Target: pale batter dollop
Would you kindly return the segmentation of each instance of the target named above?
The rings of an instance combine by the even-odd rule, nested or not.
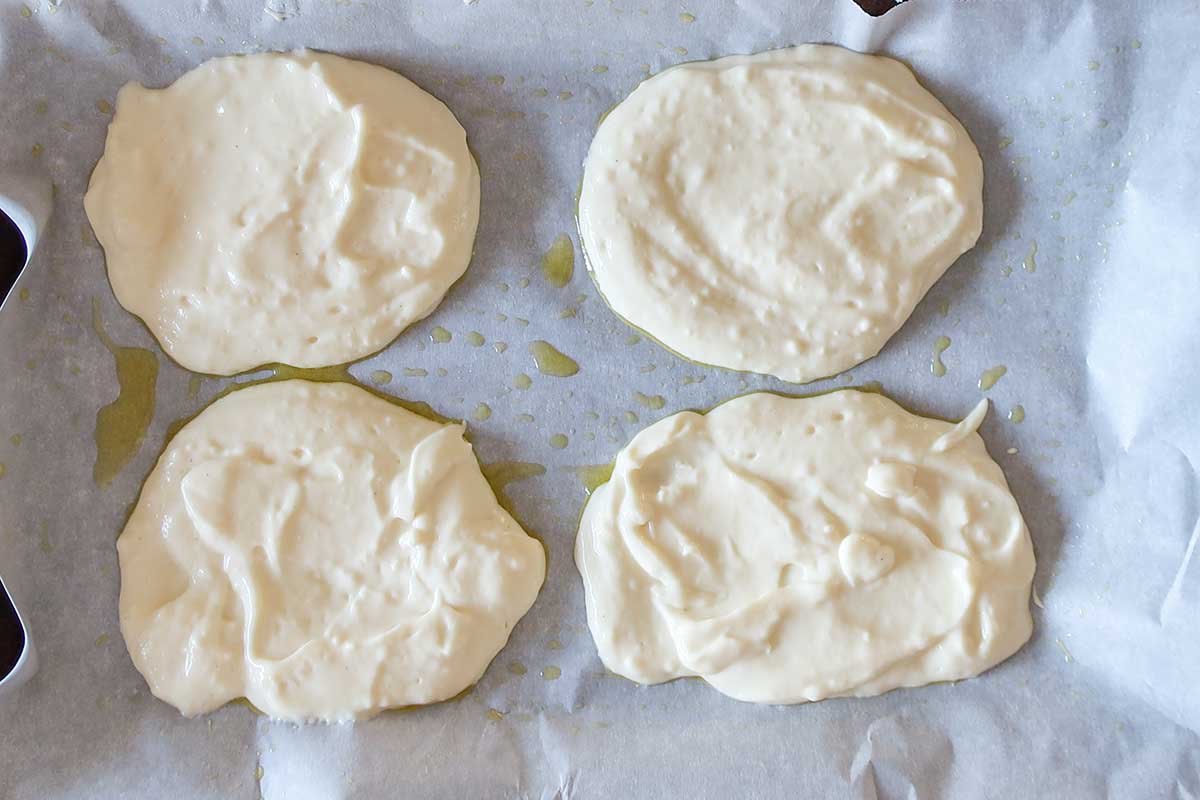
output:
[[[601,122],[588,154],[579,206],[579,227],[588,265],[600,290],[615,312],[687,359],[728,368],[766,373],[798,383],[838,373],[875,355],[954,260],[976,243],[982,225],[982,166],[978,152],[961,124],[898,61],[827,46],[807,46],[677,66],[643,82]]]
[[[403,410],[353,385],[288,381],[249,387],[216,401],[175,435],[150,475],[118,544],[121,574],[120,626],[133,661],[155,695],[189,715],[204,713],[242,696],[276,719],[333,721],[367,717],[387,708],[446,700],[476,682],[534,600],[546,574],[544,548],[500,508],[459,425],[442,425]]]
[[[732,400],[703,415],[683,411],[643,429],[617,457],[611,480],[593,492],[582,517],[574,557],[584,580],[588,625],[607,668],[641,684],[697,675],[728,696],[752,702],[795,703],[845,695],[868,696],[896,688],[971,677],[1012,655],[1031,636],[1030,592],[1035,563],[1030,537],[1003,475],[975,431],[986,412],[986,400],[958,426],[910,414],[885,397],[849,390],[800,400],[760,392]]]
[[[94,172],[85,200],[86,212],[105,251],[110,281],[121,304],[144,320],[169,355],[189,370],[230,375],[274,361],[309,368],[344,363],[380,350],[410,324],[429,314],[468,266],[479,210],[479,175],[462,127],[441,102],[391,70],[327,54],[300,51],[219,58],[202,64],[162,91],[131,84],[121,89],[103,155]]]

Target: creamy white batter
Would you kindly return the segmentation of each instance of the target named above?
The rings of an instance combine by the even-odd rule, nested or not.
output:
[[[770,374],[801,383],[839,372],[875,355],[951,263],[978,240],[982,218],[982,165],[965,128],[897,61],[827,46],[809,46],[677,66],[645,81],[605,117],[588,152],[579,209],[580,233],[593,278],[615,312],[684,357],[707,364]]]
[[[188,369],[211,374],[232,374],[274,361],[309,368],[345,363],[383,348],[409,324],[429,314],[468,266],[478,218],[479,175],[461,126],[441,102],[391,70],[326,54],[300,51],[220,58],[206,62],[161,91],[130,84],[121,89],[105,147],[85,198],[86,212],[105,251],[111,284],[120,303],[144,320],[169,355]]]
[[[752,702],[795,703],[842,695],[868,696],[895,688],[971,677],[1013,654],[1031,636],[1030,591],[1035,563],[1029,535],[1000,469],[975,431],[987,411],[985,400],[958,426],[910,414],[883,396],[848,390],[797,400],[760,392],[732,400],[703,415],[683,411],[643,429],[617,457],[611,480],[595,491],[584,510],[576,545],[576,562],[583,577],[589,626],[606,667],[641,684],[697,675],[728,696]]]
[[[155,695],[191,716],[244,696],[271,717],[286,720],[342,720],[369,716],[386,708],[446,700],[475,683],[534,600],[544,579],[545,551],[497,504],[459,425],[441,425],[406,411],[351,385],[289,381],[249,387],[217,401],[176,434],[146,482],[137,505],[118,542],[121,574],[120,623],[131,657]]]

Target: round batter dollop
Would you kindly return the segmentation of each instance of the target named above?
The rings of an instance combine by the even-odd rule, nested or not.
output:
[[[898,61],[827,46],[807,46],[677,66],[645,81],[607,115],[597,131],[587,157],[579,209],[579,227],[587,261],[599,289],[615,312],[687,359],[723,367],[770,374],[796,383],[836,374],[875,355],[954,260],[976,242],[982,226],[982,166],[978,152],[961,124]]]
[[[1035,564],[1030,537],[1002,473],[975,432],[987,411],[986,399],[958,426],[910,414],[883,396],[849,390],[798,400],[760,392],[732,400],[703,415],[687,411],[666,418],[641,431],[617,457],[611,480],[593,492],[582,517],[574,555],[584,582],[589,627],[606,668],[637,682],[653,683],[697,675],[728,696],[751,702],[794,703],[845,695],[868,696],[895,688],[972,677],[1013,654],[1032,634],[1029,599]]]
[[[360,719],[387,708],[446,700],[477,681],[536,597],[545,575],[545,550],[499,506],[459,425],[441,425],[399,408],[353,385],[288,381],[249,387],[219,399],[179,431],[158,461],[117,544],[121,569],[120,626],[133,661],[155,695],[190,717],[244,696],[272,718],[295,721]]]
[[[105,251],[110,281],[121,305],[142,318],[170,356],[191,371],[230,375],[274,361],[309,368],[349,362],[380,350],[410,324],[429,314],[468,266],[478,219],[479,175],[462,127],[441,102],[391,70],[327,54],[300,51],[219,58],[200,65],[161,91],[130,84],[121,89],[105,147],[85,197],[86,212]]]

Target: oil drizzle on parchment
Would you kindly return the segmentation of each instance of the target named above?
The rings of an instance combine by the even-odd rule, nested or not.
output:
[[[520,461],[501,461],[488,464],[481,464],[481,472],[490,485],[500,504],[508,513],[513,514],[512,504],[505,491],[509,484],[545,474],[546,469],[542,464]]]
[[[1003,365],[998,365],[984,371],[981,376],[978,383],[978,388],[983,391],[989,390],[1007,373],[1007,368]]]
[[[271,373],[265,377],[249,381],[229,383],[212,397],[211,404],[233,392],[242,390],[260,384],[291,380],[304,380],[320,383],[347,383],[405,410],[440,424],[450,424],[460,421],[439,413],[427,402],[410,400],[387,393],[358,382],[350,372],[347,364],[316,368],[300,368],[282,364],[271,364],[264,368]],[[199,411],[176,419],[168,425],[166,439],[170,440],[189,422],[198,415]],[[371,383],[378,387],[392,380],[391,374],[383,370],[378,370],[370,374]],[[380,382],[386,375],[387,381]]]
[[[943,336],[939,336],[934,345],[931,363],[931,372],[936,377],[942,377],[946,374],[947,369],[941,359],[941,355],[950,347],[951,341],[949,337]]]
[[[564,354],[546,341],[539,340],[532,342],[529,346],[529,351],[532,356],[539,371],[545,375],[557,377],[569,377],[579,373],[579,365],[575,360]]]
[[[106,487],[140,450],[154,414],[158,359],[152,351],[142,348],[119,346],[107,335],[101,320],[98,301],[93,298],[92,309],[92,320],[95,333],[114,358],[119,390],[117,399],[100,409],[97,414],[95,430],[96,458],[93,470],[94,482],[101,487]]]
[[[580,466],[573,470],[583,484],[588,495],[592,494],[596,489],[610,480],[615,466],[615,461],[603,464]]]
[[[1036,271],[1037,267],[1036,257],[1038,250],[1037,241],[1031,241],[1031,246],[1029,251],[1023,260],[1023,267],[1026,272],[1032,273]]]
[[[320,368],[299,368],[281,364],[274,364],[269,367],[273,374],[264,381],[269,382],[299,379],[325,383],[340,382],[348,383],[364,390],[392,404],[430,420],[442,424],[448,424],[458,421],[436,412],[429,403],[422,401],[413,401],[375,390],[356,381],[349,371],[348,365],[338,365]]]
[[[664,408],[666,402],[664,397],[660,395],[646,395],[640,392],[635,392],[634,397],[637,403],[651,410],[659,410]]]
[[[574,250],[571,238],[565,234],[557,237],[541,259],[541,269],[546,281],[556,288],[561,288],[567,285],[573,275],[574,261]]]

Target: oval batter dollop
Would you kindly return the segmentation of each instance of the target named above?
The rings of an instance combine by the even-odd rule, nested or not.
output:
[[[204,63],[161,91],[130,84],[121,89],[105,146],[84,200],[87,214],[106,255],[110,281],[121,305],[142,318],[170,356],[190,370],[224,376],[276,361],[308,369],[353,361],[383,348],[407,326],[429,314],[467,267],[479,218],[479,174],[461,125],[441,102],[391,70],[323,53],[301,51],[218,58]]]
[[[675,413],[641,431],[617,457],[611,480],[592,493],[581,520],[574,556],[585,586],[588,625],[607,669],[644,684],[697,675],[730,697],[752,702],[795,703],[845,695],[868,696],[896,688],[971,677],[1012,655],[1031,636],[1030,593],[1035,564],[1030,537],[1003,475],[975,431],[986,412],[986,400],[959,425],[913,415],[883,396],[849,390],[799,400],[760,392],[733,399],[704,414]]]
[[[588,153],[579,205],[579,229],[588,265],[601,292],[616,313],[687,359],[728,368],[770,374],[796,383],[836,374],[877,354],[944,270],[977,241],[982,225],[982,166],[978,152],[962,125],[898,61],[820,45],[807,46],[677,66],[643,82],[602,121]]]
[[[117,545],[121,570],[120,623],[132,659],[155,695],[191,717],[243,696],[275,719],[336,721],[370,716],[386,708],[446,700],[477,681],[536,597],[545,575],[545,551],[498,504],[459,425],[441,425],[399,408],[353,385],[288,381],[249,387],[216,401],[177,433],[152,471]]]

